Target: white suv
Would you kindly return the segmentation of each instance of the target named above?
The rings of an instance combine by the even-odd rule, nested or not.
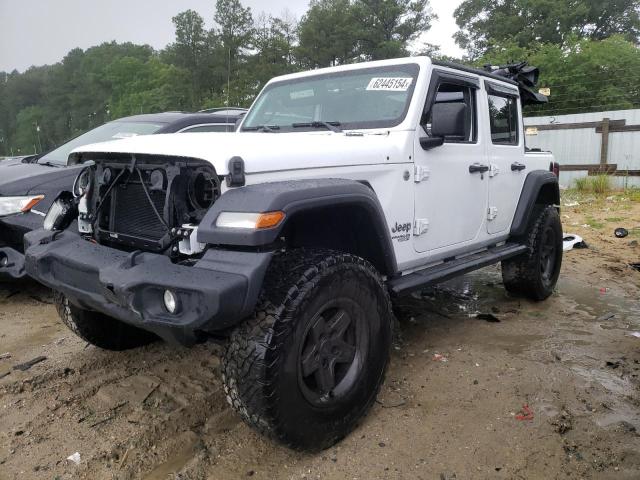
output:
[[[27,235],[27,272],[58,292],[58,310],[63,321],[78,335],[100,348],[124,350],[160,338],[188,345],[210,337],[226,338],[223,378],[230,404],[254,427],[289,446],[304,449],[326,448],[347,434],[372,405],[384,377],[392,335],[392,298],[500,261],[507,290],[541,301],[551,294],[560,271],[562,232],[558,213],[559,191],[551,154],[525,150],[521,103],[541,100],[532,90],[536,75],[520,65],[492,73],[416,57],[343,66],[274,78],[265,86],[235,134],[158,135],[87,146],[73,152],[70,161],[88,165],[78,177],[73,191],[55,201],[41,230]]]

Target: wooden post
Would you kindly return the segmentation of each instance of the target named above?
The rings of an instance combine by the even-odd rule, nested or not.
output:
[[[604,118],[602,122],[602,137],[601,141],[600,164],[606,166],[608,158],[609,135],[610,125],[610,118]]]

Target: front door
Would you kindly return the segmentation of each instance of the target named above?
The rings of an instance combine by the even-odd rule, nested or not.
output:
[[[417,130],[415,142],[415,207],[414,244],[417,252],[431,251],[435,254],[448,251],[473,241],[482,233],[487,206],[488,182],[485,146],[478,132],[478,104],[480,84],[477,77],[435,69],[433,73],[421,123]],[[426,150],[421,146],[420,137],[433,137],[433,130],[439,130],[432,125],[434,104],[447,104],[440,111],[464,112],[457,116],[459,128],[453,128],[457,134],[446,136],[444,144]]]

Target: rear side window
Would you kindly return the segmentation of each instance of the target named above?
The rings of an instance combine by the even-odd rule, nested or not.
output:
[[[488,95],[488,96],[491,136],[493,144],[506,145],[518,145],[518,110],[516,97],[506,97],[494,95]]]

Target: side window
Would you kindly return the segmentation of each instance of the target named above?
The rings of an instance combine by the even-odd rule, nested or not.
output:
[[[191,128],[184,129],[181,133],[207,132],[233,132],[235,129],[235,124],[211,124],[207,125],[203,125],[195,126]]]
[[[493,95],[489,94],[488,96],[491,136],[493,144],[508,145],[518,145],[518,115],[517,98]]]
[[[433,105],[426,105],[425,113],[423,114],[422,125],[427,135],[434,136],[432,129],[434,110],[449,115],[456,115],[455,122],[458,123],[456,130],[458,134],[445,136],[445,142],[450,143],[475,143],[477,139],[476,89],[466,86],[458,85],[450,83],[441,83],[438,88]]]

